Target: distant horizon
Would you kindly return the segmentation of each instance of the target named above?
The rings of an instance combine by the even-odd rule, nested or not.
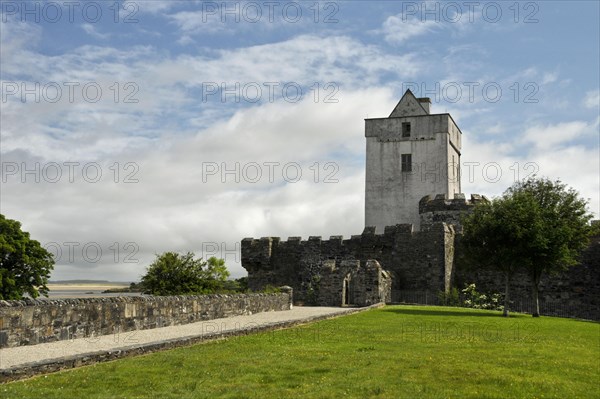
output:
[[[72,280],[50,280],[49,279],[48,284],[55,284],[76,283],[80,283],[82,284],[87,283],[91,283],[95,284],[100,283],[112,283],[125,284],[129,284],[133,282],[118,281],[102,280],[94,280],[74,279]]]
[[[82,279],[74,279],[70,280],[49,280],[47,284],[68,284],[66,283],[75,284],[84,284],[88,283],[93,284],[104,283],[123,284],[128,285],[132,283],[138,283],[141,281],[120,281],[104,280]],[[230,277],[226,280],[233,281],[240,278],[234,278]],[[247,277],[246,275],[241,277]]]

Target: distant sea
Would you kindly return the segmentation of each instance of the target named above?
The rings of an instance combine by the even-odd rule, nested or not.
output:
[[[71,290],[50,290],[48,294],[48,299],[56,299],[79,298],[108,297],[125,296],[140,296],[142,293],[131,293],[127,292],[121,293],[102,293],[103,290],[84,290],[75,289]],[[45,297],[41,297],[37,299],[46,299]]]
[[[106,297],[127,296],[140,296],[142,293],[131,293],[127,292],[119,293],[103,293],[103,291],[111,289],[118,289],[127,288],[130,284],[114,283],[106,281],[95,281],[91,280],[85,281],[69,281],[51,282],[47,284],[49,290],[48,299],[82,298]]]

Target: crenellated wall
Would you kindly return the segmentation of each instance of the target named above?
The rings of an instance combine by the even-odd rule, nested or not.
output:
[[[392,284],[392,302],[399,290],[429,289],[437,292],[450,287],[452,280],[454,233],[453,227],[444,223],[436,222],[422,226],[421,231],[415,232],[410,224],[402,224],[386,227],[383,234],[375,234],[375,227],[366,227],[361,235],[356,235],[347,240],[340,236],[331,236],[328,241],[314,235],[307,240],[302,240],[298,237],[291,237],[283,242],[279,237],[245,238],[242,242],[242,265],[248,272],[250,289],[260,289],[267,285],[279,286],[284,284],[293,287],[295,302],[305,302],[311,299],[307,295],[323,273],[323,262],[330,260],[338,262],[346,260],[359,260],[363,266],[367,260],[377,260],[384,270],[391,272]]]

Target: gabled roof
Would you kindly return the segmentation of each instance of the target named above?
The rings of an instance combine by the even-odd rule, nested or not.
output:
[[[410,89],[407,89],[403,96],[397,104],[392,112],[389,117],[417,116],[426,115],[429,113],[423,108],[418,99],[414,95]]]

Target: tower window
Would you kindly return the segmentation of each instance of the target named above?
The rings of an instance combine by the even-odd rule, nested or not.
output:
[[[401,157],[401,168],[402,172],[411,172],[412,170],[412,155],[410,154],[402,154]]]
[[[409,122],[403,122],[402,125],[402,137],[410,137],[411,135],[411,123]]]

